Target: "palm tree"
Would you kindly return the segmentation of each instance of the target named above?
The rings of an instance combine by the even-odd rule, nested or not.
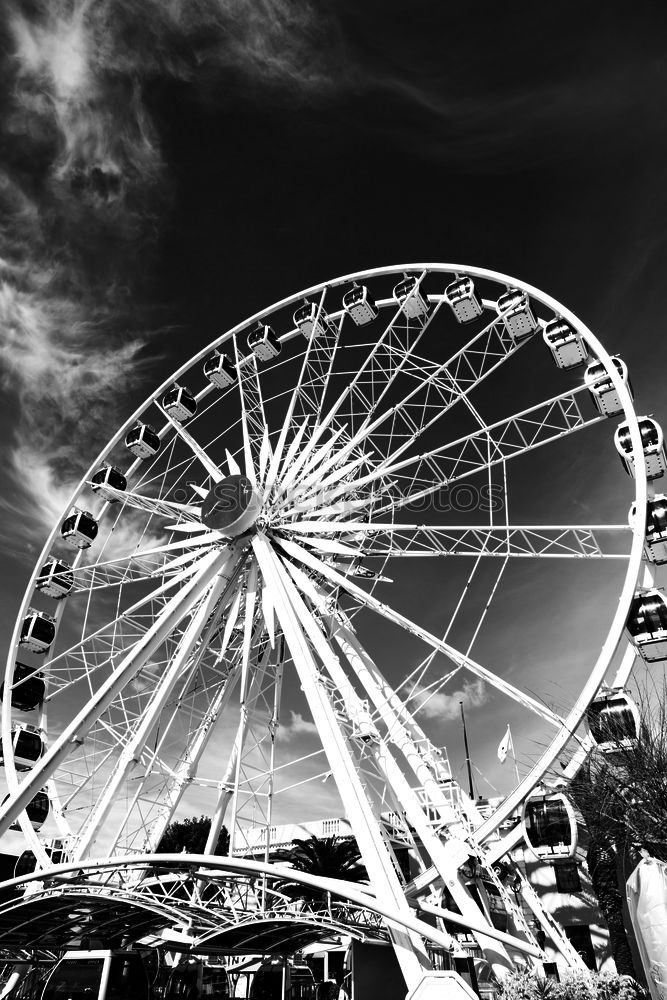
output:
[[[320,878],[340,879],[357,883],[368,881],[368,876],[365,868],[361,862],[361,856],[355,839],[332,836],[321,838],[313,835],[307,839],[296,839],[290,848],[275,851],[271,856],[271,862],[285,862],[298,871]],[[282,888],[287,894],[310,900],[320,900],[326,896],[326,891],[296,883],[286,883]]]
[[[615,754],[593,753],[570,786],[573,799],[582,815],[590,837],[587,861],[592,882],[609,929],[613,955],[619,972],[643,980],[642,970],[634,967],[629,939],[632,935],[625,900],[625,883],[644,851],[659,860],[667,861],[667,840],[664,833],[667,823],[667,686],[656,690],[651,698],[646,690],[640,691],[638,702],[640,717],[639,738],[630,746],[620,746]]]

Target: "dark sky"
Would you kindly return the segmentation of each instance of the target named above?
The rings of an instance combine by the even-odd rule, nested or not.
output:
[[[659,3],[558,3],[324,2],[183,0],[174,2],[32,0],[3,6],[2,126],[0,344],[2,480],[0,491],[4,571],[0,585],[0,632],[7,643],[24,583],[70,489],[98,449],[154,385],[229,326],[297,289],[357,269],[409,261],[454,261],[501,270],[542,288],[572,308],[629,367],[641,410],[665,419],[663,297],[667,192],[667,11]]]

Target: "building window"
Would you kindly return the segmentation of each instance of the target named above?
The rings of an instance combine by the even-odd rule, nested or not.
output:
[[[581,957],[588,968],[595,971],[597,969],[591,936],[590,929],[587,925],[572,925],[563,927],[564,932],[572,945]]]
[[[581,891],[581,885],[578,867],[575,861],[560,863],[555,865],[555,871],[557,890],[562,893],[576,893]]]

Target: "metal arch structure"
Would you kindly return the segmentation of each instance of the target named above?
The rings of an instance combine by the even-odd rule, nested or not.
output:
[[[254,932],[241,949],[253,954],[284,950],[281,938],[274,949],[260,946],[265,924],[282,925],[286,941],[307,934],[312,941],[330,933],[342,933],[361,940],[386,940],[388,923],[420,934],[433,946],[450,952],[453,946],[449,935],[419,919],[415,911],[434,912],[433,906],[416,906],[407,916],[382,904],[365,888],[345,880],[316,877],[279,864],[202,855],[167,854],[141,855],[62,864],[3,883],[6,889],[24,890],[21,902],[0,904],[0,928],[5,947],[20,941],[23,947],[40,948],[67,947],[70,942],[78,940],[84,930],[90,935],[119,941],[133,934],[137,938],[166,930],[164,941],[194,952],[239,951],[238,932],[250,927]],[[495,939],[505,942],[525,954],[540,958],[540,949],[527,942],[492,928]],[[311,901],[286,893],[286,887],[297,885],[317,890],[325,898]],[[463,923],[462,918],[454,912],[435,910],[443,919]],[[182,930],[177,940],[168,935],[176,925]]]
[[[583,434],[609,436],[604,416],[586,412],[586,386],[540,392],[555,379],[546,347],[539,356],[531,345],[554,316],[570,324],[591,357],[602,364],[620,400],[633,446],[635,510],[646,511],[647,483],[640,431],[629,392],[599,340],[565,307],[536,288],[497,272],[452,264],[416,264],[360,272],[314,286],[253,315],[188,361],[137,410],[89,469],[67,506],[90,511],[100,534],[71,561],[71,593],[56,603],[36,590],[43,564],[66,553],[58,524],[47,541],[27,589],[9,651],[2,711],[3,756],[9,794],[0,809],[0,834],[17,821],[44,877],[55,874],[44,839],[34,830],[27,810],[36,793],[46,787],[51,803],[51,835],[61,837],[74,864],[88,866],[97,852],[115,856],[119,871],[137,851],[149,856],[192,787],[209,796],[213,821],[206,854],[212,853],[223,821],[230,827],[232,853],[260,846],[266,860],[282,794],[331,772],[375,890],[375,912],[392,913],[388,931],[410,989],[430,966],[423,931],[411,923],[414,906],[430,907],[444,920],[449,898],[499,974],[537,948],[533,932],[492,864],[516,843],[516,831],[501,839],[499,831],[572,740],[579,761],[591,746],[576,734],[588,706],[612,668],[642,564],[645,518],[616,524],[510,522],[511,475],[528,478],[542,456]],[[608,568],[621,575],[617,607],[604,618],[601,652],[562,712],[471,655],[501,593],[506,566],[553,565],[555,559]],[[545,748],[497,809],[485,818],[455,780],[447,755],[407,703],[439,693],[463,671],[541,726]],[[384,575],[420,560],[462,557],[473,562],[436,634],[398,607],[401,588]],[[459,524],[405,517],[416,503],[470,479],[501,490],[505,518]],[[427,650],[417,669],[393,687],[358,636],[373,619]],[[322,745],[315,754],[287,755],[280,739],[281,707],[299,685]],[[443,285],[464,275],[479,284],[479,318],[459,326],[449,313]],[[531,336],[515,337],[493,295],[518,288],[538,315]],[[28,771],[18,771],[11,724],[38,719],[46,752]],[[23,652],[22,625],[34,608],[53,617],[58,634],[44,655]],[[566,962],[576,966],[582,961],[525,883],[524,898]],[[155,425],[160,449],[128,463],[122,440],[137,422]],[[45,698],[32,712],[12,707],[26,678],[14,674],[17,657],[46,684]],[[375,300],[371,319],[360,327],[340,304],[340,292],[366,282]],[[495,933],[483,883],[493,886],[513,921],[515,948]],[[201,364],[213,349],[225,351],[232,376],[218,385],[202,384]],[[530,399],[513,410],[510,371],[528,354]],[[163,395],[187,379],[197,414],[171,413]],[[101,464],[122,466],[128,488],[91,489]],[[245,334],[259,323],[279,330],[257,352],[246,347]],[[450,639],[465,615],[474,622],[463,648]],[[390,289],[401,275],[414,278],[412,291],[400,301]],[[305,299],[311,305],[309,327],[299,327],[291,311]],[[483,873],[474,896],[461,868],[470,863]],[[396,858],[398,848],[410,855],[414,877],[404,875]],[[324,772],[303,774],[318,752],[326,759]],[[616,675],[627,678],[635,655],[630,647]],[[231,519],[224,510],[232,482],[237,490]],[[226,738],[227,767],[220,773],[221,736]],[[476,606],[471,595],[480,582],[484,597]],[[242,504],[238,497],[239,476],[246,485]],[[445,660],[447,672],[427,679]],[[538,379],[533,364],[550,373]]]

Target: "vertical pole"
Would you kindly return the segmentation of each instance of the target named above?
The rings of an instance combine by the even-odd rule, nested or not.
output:
[[[514,766],[517,785],[520,783],[520,779],[518,767],[515,754],[515,750],[511,733],[511,729],[509,729],[510,743],[509,743],[511,750]]]
[[[463,703],[461,700],[460,705],[463,728],[464,742],[466,758],[466,762],[469,785],[469,792],[470,798],[474,801],[475,797],[469,749],[464,711]]]

